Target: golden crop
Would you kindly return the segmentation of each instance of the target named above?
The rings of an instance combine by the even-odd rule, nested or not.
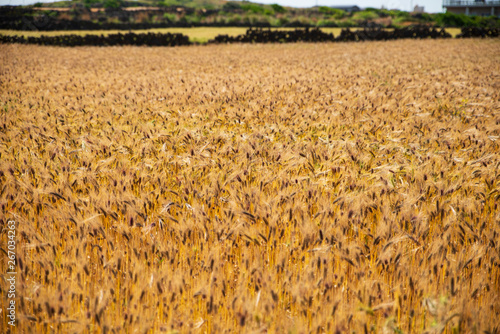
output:
[[[122,47],[98,48],[68,48],[13,45],[0,45],[0,203],[3,229],[7,219],[17,220],[18,292],[18,333],[155,333],[159,332],[202,333],[268,332],[273,333],[442,333],[499,333],[500,321],[500,42],[496,40],[440,40],[321,44],[200,46],[172,48]],[[13,330],[2,311],[2,331]],[[0,297],[5,305],[7,283],[2,281]],[[1,248],[5,251],[7,235],[1,232]],[[6,257],[2,255],[1,270],[5,273]]]

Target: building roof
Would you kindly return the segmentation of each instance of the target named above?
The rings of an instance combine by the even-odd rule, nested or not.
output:
[[[331,8],[343,10],[349,12],[359,11],[361,10],[360,7],[359,7],[355,5],[350,5],[352,6],[330,6]]]

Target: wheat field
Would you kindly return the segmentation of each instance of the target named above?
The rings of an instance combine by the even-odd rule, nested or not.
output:
[[[17,45],[0,45],[0,181],[2,273],[6,272],[7,219],[17,223],[17,268],[16,327],[9,325],[6,310],[8,283],[1,281],[2,332],[31,333],[500,333],[500,42],[496,40],[414,40],[356,43],[265,45],[221,45],[169,48],[127,47],[88,47],[66,48]]]

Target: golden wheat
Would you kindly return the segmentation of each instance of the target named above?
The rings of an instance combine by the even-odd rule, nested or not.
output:
[[[111,47],[64,48],[6,45],[0,47],[0,198],[2,209],[2,250],[7,248],[6,220],[13,219],[18,223],[17,332],[125,333],[184,332],[218,333],[225,332],[317,333],[360,332],[369,333],[478,332],[500,330],[500,113],[500,43],[496,40],[450,40],[442,41],[405,41],[347,44],[241,45],[169,48]],[[3,280],[0,296],[6,302],[7,283]],[[12,330],[3,311],[2,328]],[[0,262],[5,273],[6,256]]]

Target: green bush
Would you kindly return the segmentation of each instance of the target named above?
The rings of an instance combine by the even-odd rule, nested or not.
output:
[[[320,6],[318,9],[319,12],[325,14],[329,15],[332,14],[333,10],[333,8],[325,6]]]
[[[165,0],[158,3],[158,5],[162,7],[166,7],[177,6],[180,4],[177,1],[173,0]]]
[[[85,6],[85,7],[89,8],[93,5],[101,2],[99,1],[101,0],[84,0],[83,2]]]
[[[322,6],[318,8],[319,12],[325,14],[325,16],[329,16],[337,20],[344,18],[346,16],[346,12],[342,10],[334,8],[323,6]]]
[[[239,15],[235,15],[228,17],[229,18],[225,21],[229,24],[232,25],[237,25],[241,24],[242,20],[241,16]]]
[[[364,9],[364,11],[376,13],[377,15],[381,13],[379,12],[383,11],[380,9],[369,7],[368,7]]]
[[[335,19],[338,20],[343,18],[347,16],[347,15],[346,11],[338,9],[335,9],[335,11],[333,15],[331,16]]]
[[[317,26],[320,27],[337,27],[338,25],[336,21],[325,19],[327,20],[320,20],[317,22]]]
[[[271,6],[275,13],[282,13],[286,12],[286,9],[280,5],[278,4],[271,4]]]
[[[241,9],[242,9],[245,11],[250,12],[256,14],[260,14],[264,13],[264,7],[263,7],[260,5],[255,4],[251,3],[246,3],[241,5]]]
[[[280,19],[279,17],[278,24],[279,26],[283,26],[289,23],[291,21],[286,17],[281,17]]]
[[[409,12],[403,11],[396,11],[396,15],[394,16],[399,17],[410,18],[411,14]]]
[[[495,27],[500,28],[500,18],[495,16],[491,16],[487,17],[482,17],[480,18],[480,22],[481,26],[488,27]]]
[[[163,16],[163,18],[170,22],[175,22],[177,19],[177,15],[172,13],[164,13]]]
[[[248,14],[243,17],[243,21],[245,24],[253,26],[258,25],[269,25],[269,22],[266,17],[259,16],[254,14]]]
[[[310,25],[312,23],[310,19],[307,17],[302,15],[300,16],[296,16],[294,21],[298,24],[301,25]]]
[[[222,8],[224,9],[222,10],[229,11],[240,10],[241,8],[241,7],[240,3],[236,2],[228,2],[224,4]]]
[[[120,0],[105,0],[103,4],[104,8],[120,8],[122,5],[122,1]]]
[[[51,10],[45,10],[42,12],[42,16],[43,15],[50,17],[56,17],[58,16],[58,12]]]
[[[404,25],[401,23],[408,22],[409,19],[405,17],[397,17],[392,20],[391,25],[395,28],[402,28]]]
[[[264,8],[264,10],[263,14],[267,16],[271,16],[275,14],[275,12],[273,10],[268,8]]]
[[[433,20],[432,16],[430,14],[426,13],[417,13],[419,14],[415,14],[414,17],[422,21],[427,22],[432,22]]]
[[[456,27],[500,27],[500,19],[493,16],[488,17],[478,16],[469,16],[461,14],[446,13],[444,14],[437,14],[435,19],[437,24],[441,26]]]
[[[203,4],[202,8],[206,9],[207,10],[215,10],[217,7],[215,5],[208,3],[207,4]]]
[[[399,11],[395,10],[390,10],[385,9],[381,10],[379,14],[381,18],[382,17],[389,17],[393,18],[397,17],[397,15]]]
[[[186,15],[183,17],[183,21],[189,24],[196,24],[200,23],[201,19],[200,17],[194,14],[190,14],[192,15]]]
[[[339,28],[340,27],[346,28],[351,27],[356,27],[357,25],[358,24],[354,21],[350,19],[346,20],[345,20],[337,22]]]
[[[475,27],[480,26],[480,22],[477,18],[473,16],[469,16],[462,14],[457,14],[446,12],[448,13],[442,13],[436,14],[435,20],[437,25],[444,27]]]
[[[360,21],[367,21],[376,19],[379,17],[377,13],[370,11],[362,11],[355,13],[353,16],[353,20]]]

